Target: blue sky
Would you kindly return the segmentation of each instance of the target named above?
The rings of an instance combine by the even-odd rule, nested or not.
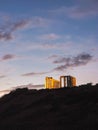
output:
[[[96,0],[54,0],[11,0],[0,0],[0,86],[0,90],[3,94],[3,90],[9,90],[14,87],[26,85],[31,86],[32,83],[32,88],[38,88],[38,86],[36,87],[33,85],[39,85],[44,84],[44,78],[47,76],[51,76],[59,80],[59,75],[74,75],[77,79],[77,85],[84,84],[90,82],[94,83],[94,84],[98,82],[98,73],[97,69],[98,63],[98,52],[97,54],[98,46],[98,1]]]

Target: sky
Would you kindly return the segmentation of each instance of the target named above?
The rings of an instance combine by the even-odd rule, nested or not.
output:
[[[42,88],[42,84],[44,84],[46,76],[50,76],[59,80],[60,75],[71,75],[77,78],[77,85],[89,83],[93,83],[94,84],[98,83],[98,68],[97,70],[98,62],[98,51],[97,53],[98,47],[98,1],[96,0],[36,0],[0,0],[0,92],[1,94],[18,87],[18,86],[22,87],[26,85],[27,86],[35,89]]]

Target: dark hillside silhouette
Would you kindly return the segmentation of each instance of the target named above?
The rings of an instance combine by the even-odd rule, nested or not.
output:
[[[29,90],[26,88],[21,89],[17,89],[4,96],[0,99],[0,130],[6,129],[9,130],[93,130],[98,129],[98,84],[94,85],[93,87],[91,83],[86,85],[81,85],[80,87],[72,88],[53,89],[51,90]]]

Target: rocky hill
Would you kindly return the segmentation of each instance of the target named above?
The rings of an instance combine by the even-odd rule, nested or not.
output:
[[[26,88],[21,89],[17,89],[4,96],[0,99],[0,130],[6,129],[9,130],[93,130],[98,129],[98,85],[93,86],[89,84],[87,85],[83,85],[79,87],[73,88],[66,88],[50,90],[29,90]]]

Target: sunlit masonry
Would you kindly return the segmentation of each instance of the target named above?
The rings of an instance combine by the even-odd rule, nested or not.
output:
[[[76,87],[76,78],[72,76],[60,76],[60,80],[57,80],[52,77],[46,77],[45,80],[45,88],[48,89],[62,88],[65,87]]]

